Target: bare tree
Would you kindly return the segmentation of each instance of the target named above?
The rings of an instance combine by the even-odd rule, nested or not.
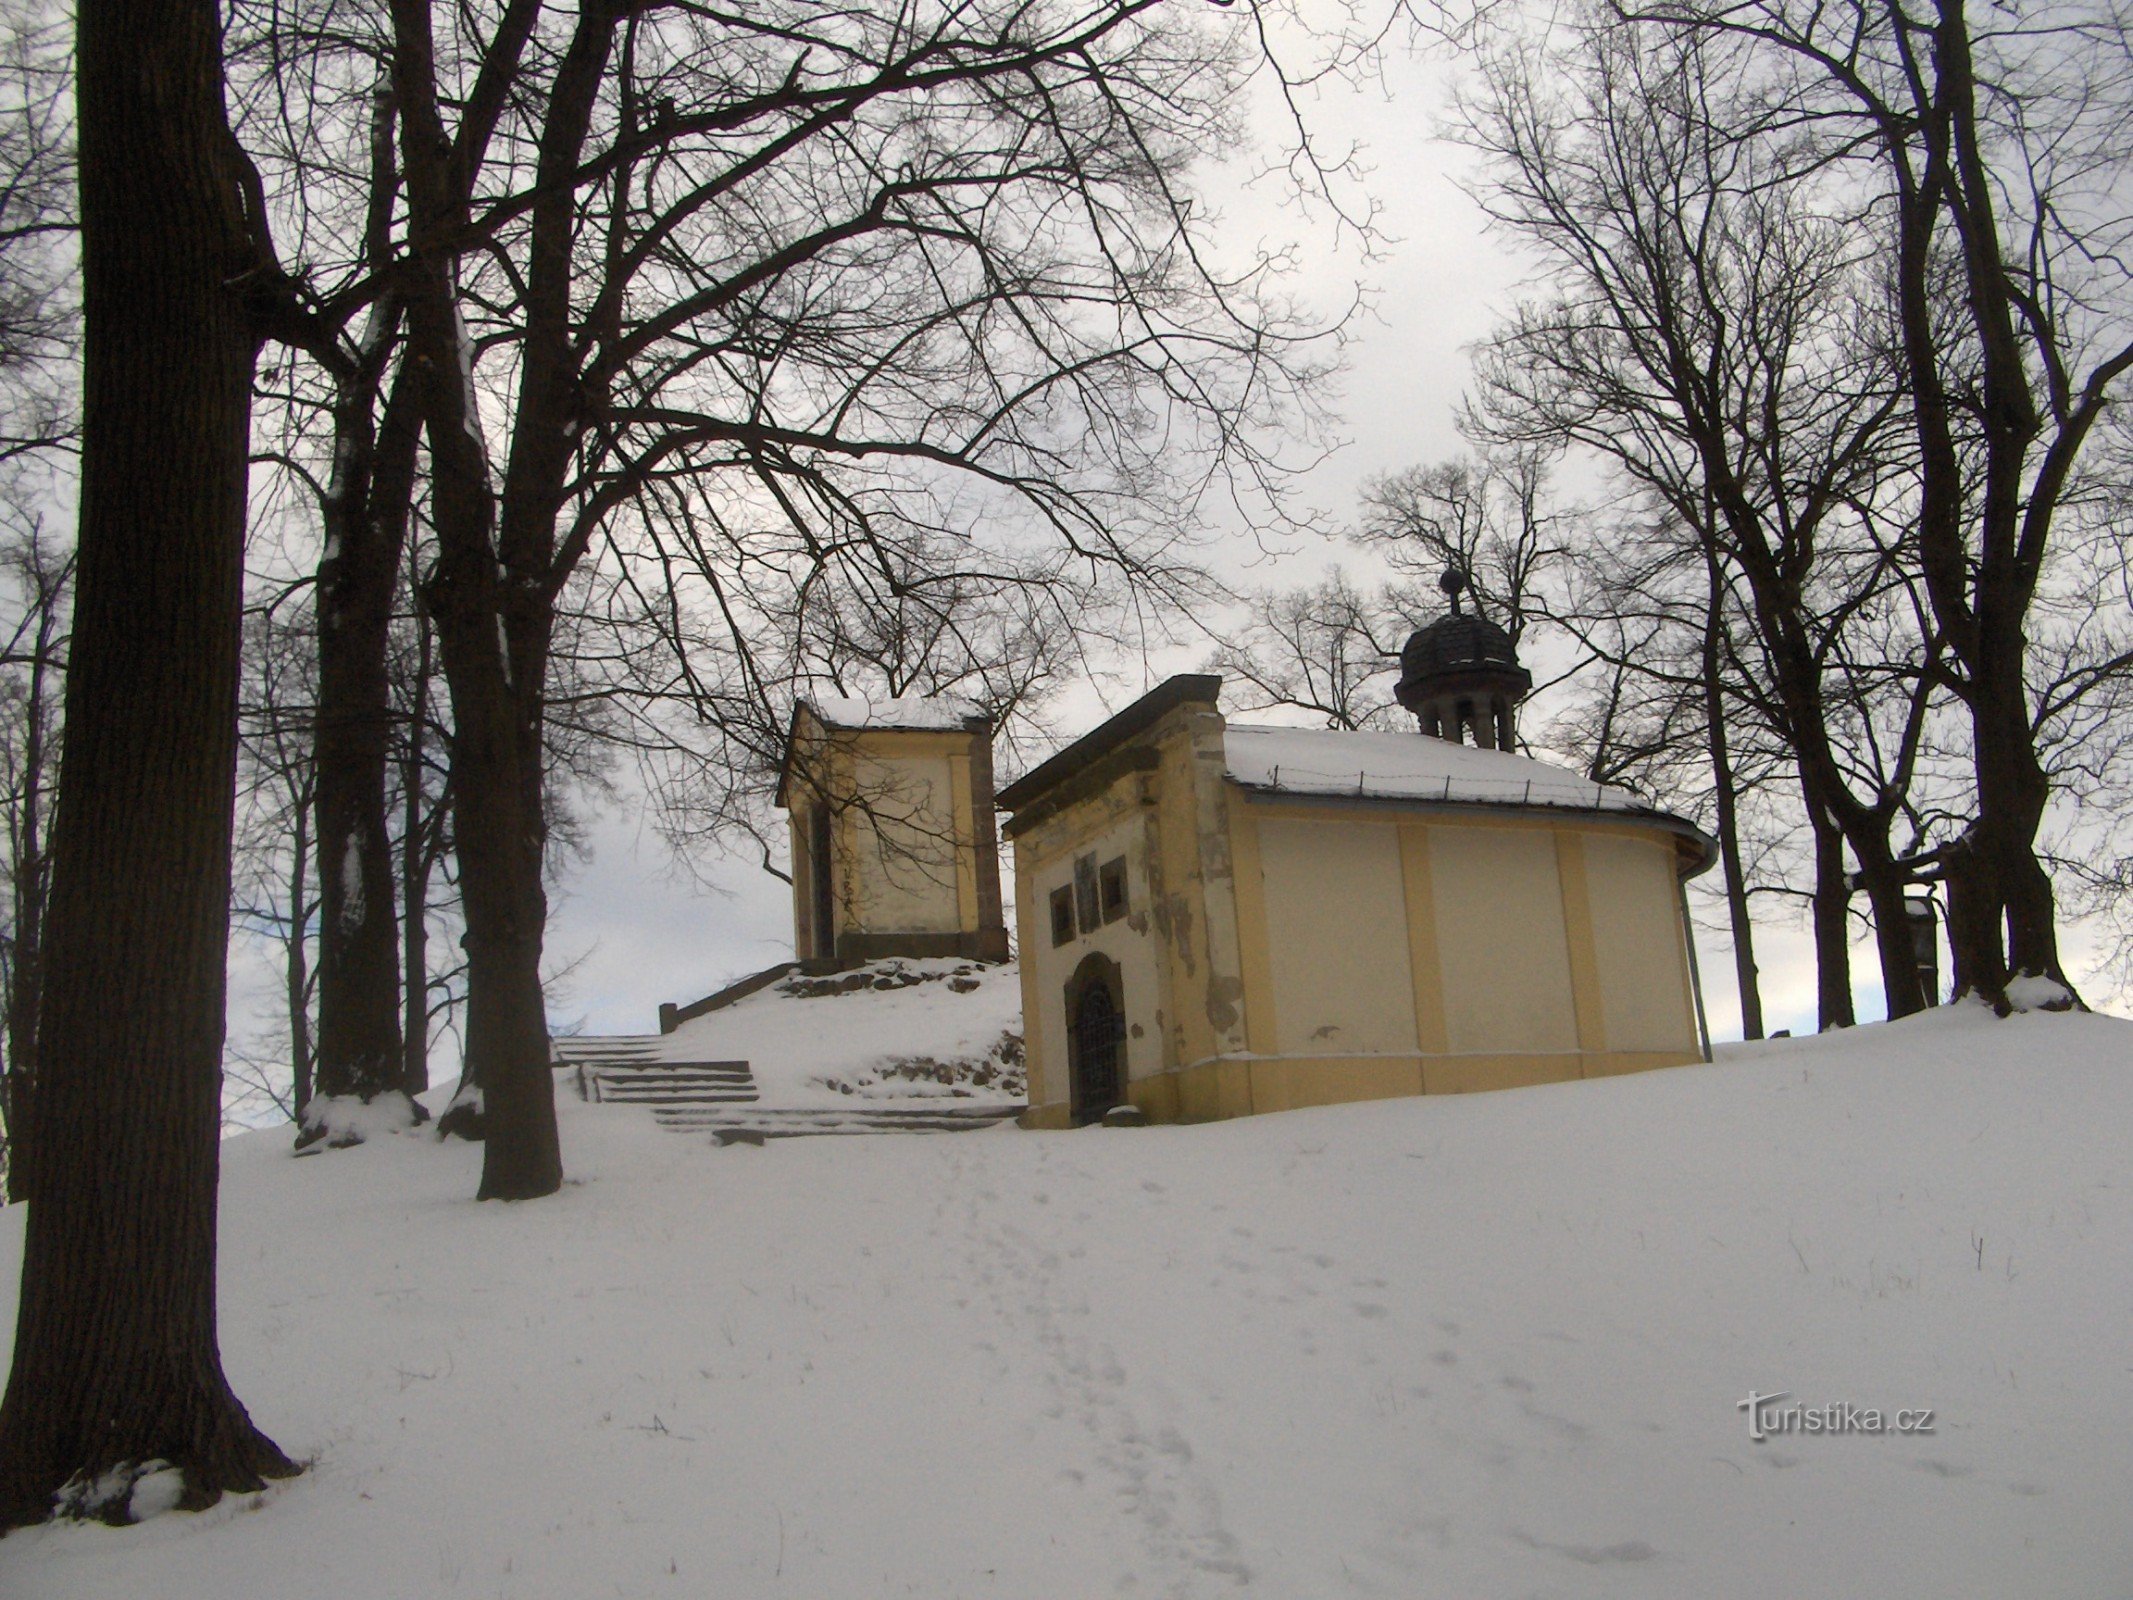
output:
[[[735,14],[595,5],[552,32],[523,4],[454,19],[441,37],[426,6],[392,7],[391,65],[408,220],[406,244],[386,276],[404,308],[441,554],[424,587],[453,699],[455,801],[470,961],[469,1070],[491,1137],[484,1194],[542,1193],[558,1180],[539,1001],[542,728],[557,596],[624,507],[654,483],[718,483],[723,528],[874,560],[900,528],[969,538],[944,515],[956,479],[994,497],[986,522],[1021,521],[1089,562],[1154,577],[1171,512],[1150,491],[1222,461],[1254,465],[1248,425],[1282,402],[1298,363],[1258,294],[1266,268],[1217,272],[1181,182],[1188,160],[1224,137],[1245,38],[1197,16],[1143,4],[924,10],[891,18],[778,6]],[[514,403],[507,447],[491,462],[477,367],[491,334],[508,357]],[[439,63],[473,87],[448,108]],[[1159,450],[1149,427],[1162,411],[1173,429]]]
[[[40,1521],[61,1509],[124,1521],[136,1477],[159,1461],[182,1473],[181,1505],[194,1506],[299,1470],[251,1422],[221,1371],[215,1313],[217,1152],[250,386],[264,326],[280,312],[280,275],[221,101],[220,18],[211,0],[89,0],[77,13],[85,364],[79,563],[52,872],[38,1093],[38,1173],[28,1220],[14,1358],[0,1412],[0,1528]]]
[[[234,838],[233,919],[239,931],[259,938],[277,952],[282,973],[280,1047],[250,1061],[249,1078],[274,1081],[273,1099],[299,1117],[313,1096],[315,1079],[319,862],[313,839],[317,786],[312,731],[315,719],[316,643],[307,587],[272,596],[246,614],[240,720],[238,814]]]
[[[59,720],[73,572],[73,555],[52,550],[37,520],[7,531],[9,543],[0,554],[0,568],[10,578],[18,613],[0,657],[0,819],[3,823],[7,888],[5,936],[0,936],[0,997],[4,997],[6,1064],[0,1083],[0,1162],[4,1162],[9,1200],[26,1199],[34,1186],[31,1126],[34,1110],[44,958],[43,925],[50,880],[49,815],[59,756]]]
[[[70,452],[78,430],[72,368],[77,349],[79,308],[74,274],[75,212],[68,25],[63,11],[31,0],[14,0],[0,11],[0,488],[12,506],[26,507],[36,492],[25,495],[23,477],[55,452]]]
[[[1481,351],[1477,427],[1506,444],[1573,444],[1606,462],[1629,492],[1664,510],[1652,529],[1687,541],[1671,569],[1704,606],[1716,590],[1731,594],[1749,628],[1737,653],[1741,701],[1790,748],[1817,848],[1816,922],[1825,1022],[1850,1020],[1847,907],[1855,877],[1869,897],[1891,1015],[1924,1005],[1903,904],[1906,823],[1940,671],[1941,636],[1917,580],[1919,547],[1891,353],[1877,333],[1882,283],[1854,193],[1790,180],[1782,132],[1766,124],[1740,46],[1646,34],[1601,15],[1570,25],[1549,46],[1514,37],[1485,59],[1483,96],[1470,108],[1469,136],[1492,158],[1491,215],[1545,252],[1554,293],[1527,303]]]
[[[1411,468],[1374,479],[1365,485],[1355,539],[1385,555],[1395,571],[1426,594],[1448,567],[1466,575],[1473,599],[1516,643],[1535,610],[1544,586],[1565,551],[1565,518],[1550,492],[1550,473],[1556,447],[1546,441],[1483,449],[1472,456]]]
[[[8,887],[6,940],[0,947],[0,982],[5,986],[7,1063],[0,1081],[0,1154],[10,1198],[26,1198],[32,1175],[29,1129],[35,1080],[51,778],[58,752],[56,736],[71,559],[45,531],[46,508],[71,467],[78,436],[78,405],[74,369],[79,333],[69,36],[65,16],[43,4],[15,3],[0,9],[0,535],[16,621],[0,669],[0,760],[4,760]]]
[[[2133,18],[2114,0],[1976,20],[1968,0],[1940,0],[1916,12],[1886,0],[1827,5],[1748,0],[1744,3],[1625,6],[1648,38],[1685,35],[1742,44],[1769,86],[1770,113],[1790,125],[1801,163],[1839,163],[1874,205],[1860,221],[1888,274],[1899,409],[1915,458],[1916,566],[1947,654],[1936,670],[1968,714],[1975,820],[1938,852],[1950,886],[1950,927],[1959,985],[2001,1002],[2010,975],[2039,974],[2065,987],[2052,882],[2036,847],[2053,788],[2038,746],[2055,697],[2040,693],[2029,634],[2064,509],[2095,431],[2133,363],[2133,306],[2126,248],[2133,236],[2123,177],[2123,131],[2133,100]],[[2099,684],[2126,662],[2106,653],[2089,662]]]
[[[1229,639],[1211,658],[1207,670],[1220,673],[1238,692],[1237,708],[1246,711],[1279,707],[1305,711],[1324,718],[1327,727],[1351,729],[1394,726],[1403,718],[1390,693],[1402,643],[1418,619],[1393,593],[1365,594],[1337,567],[1313,587],[1290,590],[1268,590],[1246,597],[1244,617]]]

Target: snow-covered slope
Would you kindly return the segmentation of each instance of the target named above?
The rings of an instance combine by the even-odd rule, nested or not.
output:
[[[673,1062],[748,1060],[764,1106],[808,1106],[862,1099],[940,1098],[1019,1101],[1025,1096],[1019,975],[1015,964],[990,965],[951,958],[923,959],[889,958],[823,977],[794,975],[662,1035],[643,1037],[655,1060]]]
[[[1346,1596],[2090,1596],[2124,1592],[2133,1567],[2133,1356],[2133,1025],[2081,1015],[1992,1020],[1971,1009],[1731,1053],[1718,1065],[1491,1095],[1336,1107],[1192,1128],[796,1141],[722,1150],[655,1132],[643,1118],[565,1101],[566,1191],[519,1208],[471,1203],[479,1153],[411,1136],[295,1162],[275,1135],[226,1146],[223,1337],[235,1385],[265,1426],[314,1470],[261,1498],[129,1529],[50,1527],[0,1540],[0,1594],[29,1597],[806,1597]],[[1816,1406],[1934,1409],[1932,1434],[1751,1439],[1739,1402],[1753,1389]],[[0,1211],[0,1282],[13,1283],[21,1218]]]

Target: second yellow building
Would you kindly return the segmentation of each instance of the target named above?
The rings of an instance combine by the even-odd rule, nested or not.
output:
[[[1153,1121],[1194,1121],[1372,1097],[1503,1088],[1694,1062],[1708,1058],[1681,884],[1711,862],[1711,843],[1693,826],[1630,793],[1486,744],[1510,742],[1509,700],[1418,707],[1444,734],[1240,727],[1218,712],[1219,677],[1175,677],[999,794],[1013,845],[1032,1125],[1068,1127],[1129,1104]],[[1463,726],[1487,732],[1473,745],[1455,741]]]

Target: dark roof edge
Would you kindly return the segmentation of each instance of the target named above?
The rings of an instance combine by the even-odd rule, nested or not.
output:
[[[995,805],[1010,811],[1024,807],[1050,789],[1151,726],[1163,716],[1184,705],[1202,704],[1212,711],[1216,707],[1223,679],[1214,674],[1182,674],[1173,676],[1087,734],[1071,743],[1027,774],[998,792]]]

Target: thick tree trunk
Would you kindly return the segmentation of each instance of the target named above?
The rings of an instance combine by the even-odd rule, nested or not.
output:
[[[478,1092],[486,1144],[482,1198],[526,1198],[553,1192],[562,1182],[540,967],[545,918],[542,737],[547,659],[553,619],[555,524],[574,444],[579,379],[570,328],[575,173],[622,5],[588,0],[557,70],[541,127],[517,406],[500,515],[471,385],[472,356],[443,263],[425,263],[410,309],[411,348],[424,363],[439,558],[423,596],[435,623],[453,711],[453,784],[468,976],[467,1080]],[[405,161],[415,216],[425,222],[465,206],[443,152],[470,159],[443,140],[434,92],[427,19],[407,0],[395,0]]]
[[[1705,718],[1710,741],[1714,792],[1715,821],[1725,888],[1743,1039],[1754,1040],[1764,1038],[1765,1028],[1754,948],[1752,919],[1740,845],[1737,806],[1738,794],[1727,732],[1720,644],[1724,613],[1724,586],[1710,540],[1704,541],[1709,592],[1702,662]]]
[[[2046,976],[2065,986],[2071,1004],[2080,1003],[2064,972],[2056,935],[2056,904],[2050,877],[2036,853],[2035,843],[2048,798],[2049,783],[2036,758],[2018,652],[2010,660],[1994,663],[1999,682],[1973,685],[1972,726],[1980,814],[1972,838],[2004,920],[2004,962],[1998,971],[1966,972],[1958,964],[1957,989],[1972,989],[1997,1002],[2004,998],[2006,980],[2023,975]]]
[[[401,907],[404,981],[403,1062],[401,1088],[412,1098],[429,1088],[429,998],[427,936],[427,902],[433,864],[433,840],[439,821],[425,803],[425,755],[432,662],[430,625],[418,606],[415,620],[417,646],[402,763]]]
[[[1905,907],[1904,875],[1886,856],[1863,862],[1859,879],[1868,897],[1875,929],[1877,952],[1882,975],[1887,1017],[1891,1019],[1917,1014],[1930,1004],[1922,982]]]
[[[1992,860],[1977,848],[1974,830],[1947,852],[1943,869],[1947,895],[1947,925],[1953,971],[1954,992],[1959,996],[1973,994],[2003,1008],[2008,973],[2003,942],[2005,912]]]
[[[399,930],[394,916],[395,878],[386,796],[393,714],[387,657],[420,436],[411,383],[396,383],[382,430],[371,427],[379,374],[371,369],[345,379],[336,409],[336,473],[326,504],[326,541],[317,590],[320,675],[315,752],[321,897],[317,1101],[306,1105],[299,1146],[322,1139],[330,1145],[356,1144],[376,1118],[348,1116],[349,1107],[403,1092]],[[365,359],[380,362],[388,336],[381,329]],[[420,1116],[411,1099],[396,1108],[407,1126]]]
[[[436,631],[453,711],[452,772],[468,984],[466,1059],[461,1089],[442,1124],[448,1132],[480,1133],[486,1144],[479,1198],[524,1199],[554,1193],[562,1179],[540,968],[546,904],[541,875],[544,834],[539,802],[538,717],[529,740],[502,630],[504,595],[494,550],[496,504],[462,353],[463,332],[444,271],[432,267],[410,304],[410,355],[421,364],[439,554],[422,597]]]
[[[70,1484],[74,1509],[123,1520],[132,1476],[151,1460],[183,1473],[181,1505],[196,1507],[298,1470],[252,1423],[222,1374],[216,1331],[216,1200],[249,402],[257,339],[242,293],[262,262],[240,210],[240,159],[223,111],[217,7],[209,0],[85,0],[78,10],[81,237],[86,332],[78,587],[53,857],[39,1107],[40,1173],[29,1215],[14,1360],[0,1414],[0,1527],[44,1519]]]
[[[1817,967],[1818,1027],[1822,1030],[1853,1026],[1856,1020],[1851,990],[1848,917],[1851,891],[1845,866],[1843,835],[1836,825],[1811,799],[1807,809],[1814,840],[1815,874],[1812,904],[1812,918]]]
[[[289,925],[286,942],[285,997],[291,1050],[292,1100],[300,1119],[313,1095],[316,1059],[309,1015],[310,976],[306,959],[307,936],[305,930],[309,919],[308,888],[311,862],[310,833],[311,805],[300,799],[295,808],[289,881]]]

